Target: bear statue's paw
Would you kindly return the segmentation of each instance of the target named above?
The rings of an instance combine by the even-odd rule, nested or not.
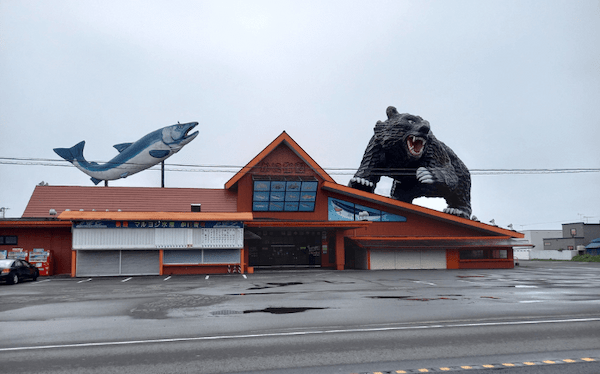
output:
[[[432,184],[436,181],[433,175],[427,168],[423,167],[419,167],[416,172],[416,176],[419,182],[426,184]]]
[[[469,214],[463,210],[456,208],[445,208],[444,211],[444,213],[450,214],[461,217],[465,218],[470,219],[470,214]]]
[[[349,181],[353,184],[357,184],[372,188],[373,186],[374,188],[374,183],[366,179],[357,177],[354,177]]]

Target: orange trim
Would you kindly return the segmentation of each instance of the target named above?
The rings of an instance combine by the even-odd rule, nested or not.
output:
[[[310,166],[320,177],[329,182],[334,183],[334,180],[309,156],[284,130],[281,135],[280,135],[274,140],[262,151],[256,156],[225,184],[225,189],[230,189],[245,175],[249,172],[261,161],[278,146],[283,143],[287,145],[293,152]]]
[[[99,220],[122,221],[153,220],[158,220],[197,221],[253,221],[253,215],[251,212],[231,213],[205,212],[111,212],[65,211],[57,217],[62,220]]]
[[[245,224],[246,227],[285,227],[283,228],[292,227],[319,228],[328,228],[347,229],[366,228],[373,222],[369,221],[252,221]]]
[[[449,214],[407,203],[390,198],[352,188],[335,183],[324,181],[321,188],[330,191],[351,197],[379,204],[383,204],[387,206],[408,211],[440,220],[449,221],[463,225],[490,232],[509,236],[513,238],[524,238],[524,234],[514,231],[463,218]]]
[[[51,220],[46,221],[42,220],[38,221],[24,220],[20,220],[4,220],[0,221],[0,227],[38,227],[42,226],[47,227],[70,227],[72,223],[63,221]]]
[[[164,252],[161,248],[159,251],[159,275],[162,276],[164,272],[163,268],[163,264]]]
[[[72,249],[71,262],[71,277],[75,277],[76,275],[76,267],[77,251],[73,250]]]
[[[367,269],[370,270],[371,270],[371,251],[369,248],[367,251]]]
[[[353,240],[372,241],[439,241],[445,240],[460,241],[465,241],[480,240],[484,241],[491,240],[506,240],[512,238],[508,236],[486,236],[464,237],[379,237],[371,236],[369,237],[349,237]]]

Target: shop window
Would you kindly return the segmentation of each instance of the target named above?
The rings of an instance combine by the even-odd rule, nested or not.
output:
[[[485,259],[508,259],[508,251],[505,249],[483,249],[481,250],[466,250],[460,251],[460,259],[468,260]]]
[[[318,181],[313,178],[309,180],[300,178],[282,178],[277,179],[273,178],[255,178],[253,188],[253,211],[296,212],[310,212],[314,211],[318,186]]]
[[[460,251],[460,259],[484,259],[484,251],[482,250],[463,250],[465,251]]]
[[[17,236],[0,236],[0,245],[17,245],[18,243]]]

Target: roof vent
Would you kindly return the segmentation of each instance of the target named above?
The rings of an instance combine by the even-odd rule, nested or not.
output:
[[[50,209],[49,211],[49,215],[57,215],[57,211],[54,209]]]
[[[201,204],[191,204],[191,212],[201,212]]]

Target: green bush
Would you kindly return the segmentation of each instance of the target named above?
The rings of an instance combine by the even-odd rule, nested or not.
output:
[[[586,255],[582,255],[574,256],[571,261],[586,262],[600,262],[600,255],[598,255],[594,256],[589,254],[584,254]]]

